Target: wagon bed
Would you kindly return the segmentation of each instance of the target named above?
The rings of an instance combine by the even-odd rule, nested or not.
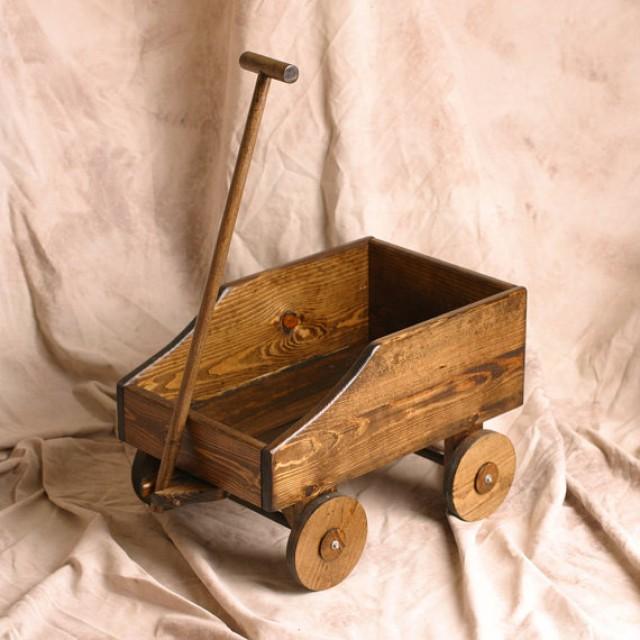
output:
[[[282,510],[342,481],[353,478],[438,441],[470,430],[473,426],[521,404],[523,390],[526,290],[369,237],[362,240],[230,283],[222,287],[198,375],[187,430],[178,460],[178,467],[265,511]],[[159,458],[190,343],[193,322],[176,339],[118,384],[119,436],[143,452]]]

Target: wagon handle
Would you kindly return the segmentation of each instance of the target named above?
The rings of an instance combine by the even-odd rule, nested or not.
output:
[[[161,491],[169,486],[174,470],[191,404],[201,358],[207,333],[207,324],[215,307],[246,180],[260,124],[264,110],[271,78],[288,83],[294,83],[298,77],[297,66],[251,52],[244,52],[238,61],[243,68],[257,73],[256,83],[223,214],[207,281],[205,286],[179,391],[168,428],[154,491]]]
[[[294,65],[252,52],[247,51],[242,54],[239,59],[239,64],[243,69],[257,73],[261,73],[271,78],[287,83],[294,83],[298,78],[299,73],[298,68]]]

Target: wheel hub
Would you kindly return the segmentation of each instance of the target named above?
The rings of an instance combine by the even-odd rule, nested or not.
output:
[[[476,492],[480,494],[485,494],[491,491],[497,484],[499,477],[498,467],[493,462],[487,462],[480,467],[476,475],[474,484]]]
[[[323,537],[320,544],[320,554],[323,560],[329,562],[334,560],[341,555],[346,545],[345,534],[340,528],[331,528]]]

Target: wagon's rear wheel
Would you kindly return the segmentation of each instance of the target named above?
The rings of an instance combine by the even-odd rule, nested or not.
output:
[[[320,496],[307,504],[292,529],[287,546],[287,561],[293,576],[306,588],[314,591],[326,589],[335,586],[347,577],[358,562],[365,545],[367,533],[367,521],[364,509],[355,498],[332,493]]]
[[[450,512],[462,519],[468,521],[480,520],[492,514],[502,503],[509,491],[514,477],[516,464],[515,452],[511,441],[504,435],[488,430],[479,430],[464,438],[456,447],[445,465],[444,488],[445,495]]]
[[[138,450],[135,455],[131,471],[131,481],[135,492],[139,499],[149,505],[153,493],[155,489],[155,483],[160,464],[159,460],[149,455],[142,451]]]

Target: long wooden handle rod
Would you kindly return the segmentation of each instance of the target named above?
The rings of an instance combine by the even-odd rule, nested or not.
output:
[[[248,52],[241,56],[240,63],[243,67],[257,72],[256,84],[222,218],[208,278],[205,286],[179,391],[169,425],[155,487],[156,492],[169,487],[173,474],[192,400],[200,362],[208,331],[208,324],[215,306],[243,193],[256,140],[266,101],[271,78],[293,83],[298,78],[297,67]]]

